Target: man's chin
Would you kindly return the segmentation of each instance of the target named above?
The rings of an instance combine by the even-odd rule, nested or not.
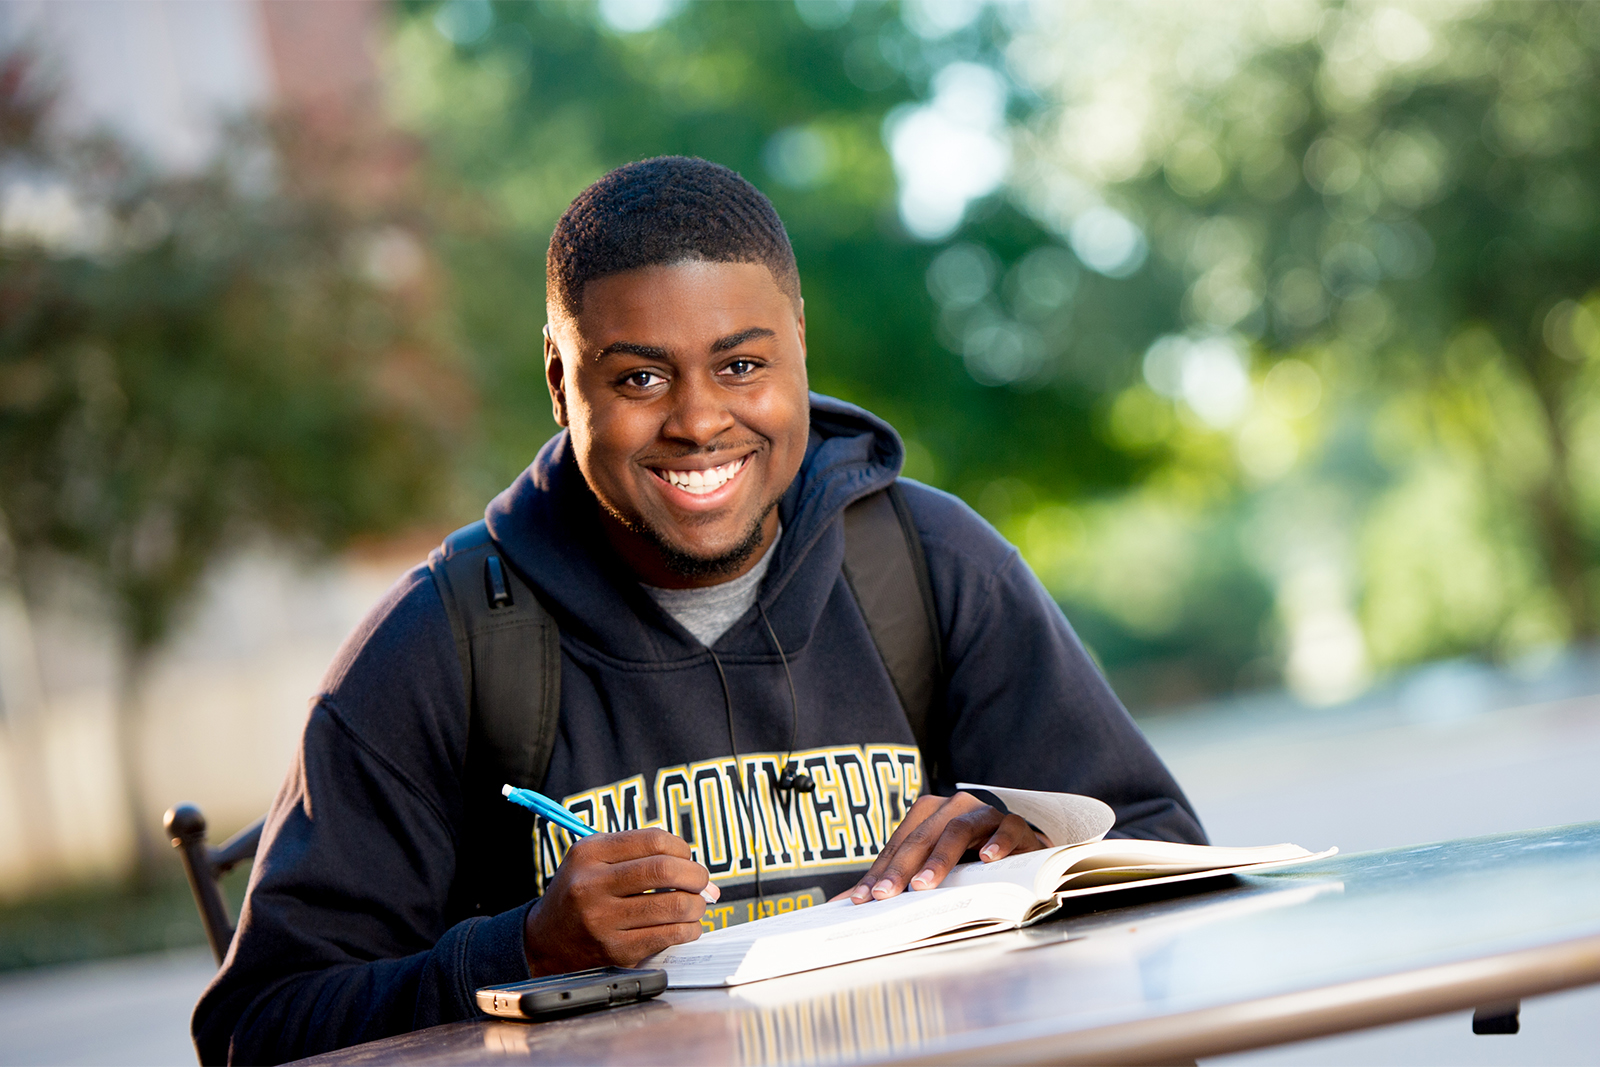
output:
[[[641,518],[631,520],[615,512],[613,516],[629,531],[649,542],[664,567],[676,577],[693,582],[724,580],[735,576],[762,547],[766,516],[778,505],[775,500],[760,512],[737,539],[720,550],[690,547],[655,524]]]
[[[641,531],[652,542],[667,569],[681,578],[692,580],[731,578],[752,558],[762,546],[764,516],[755,521],[742,539],[723,552],[696,552],[674,544],[652,527]]]

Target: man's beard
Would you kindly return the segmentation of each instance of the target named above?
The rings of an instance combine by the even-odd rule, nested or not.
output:
[[[681,579],[696,580],[729,576],[740,569],[760,548],[763,537],[765,520],[780,501],[774,498],[753,521],[745,536],[728,552],[709,558],[688,553],[669,542],[662,532],[646,521],[630,519],[612,511],[613,516],[628,530],[648,540],[659,553],[665,566]]]

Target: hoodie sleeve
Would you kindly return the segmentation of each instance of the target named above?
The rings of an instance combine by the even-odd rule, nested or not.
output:
[[[332,666],[306,725],[297,759],[271,810],[232,950],[193,1013],[193,1034],[201,1063],[275,1063],[473,1015],[475,987],[529,977],[521,939],[526,906],[445,926],[444,911],[455,872],[455,844],[462,807],[459,782],[467,729],[461,674],[444,610],[425,567],[404,577],[348,639]]]
[[[951,755],[955,779],[1033,789],[1071,792],[1100,798],[1114,809],[1118,820],[1110,835],[1205,844],[1206,838],[1193,809],[1170,774],[1088,656],[1062,612],[1013,547],[964,503],[945,493],[902,480],[909,505],[923,542],[947,657],[947,705],[951,720]]]

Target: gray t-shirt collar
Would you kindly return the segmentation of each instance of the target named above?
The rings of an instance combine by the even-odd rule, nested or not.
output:
[[[761,582],[773,558],[775,546],[782,535],[781,523],[778,534],[757,563],[745,574],[732,580],[708,587],[685,589],[664,589],[641,583],[641,587],[661,608],[707,647],[712,646],[755,602]]]

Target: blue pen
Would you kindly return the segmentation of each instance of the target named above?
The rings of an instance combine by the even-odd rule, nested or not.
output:
[[[529,809],[543,816],[552,823],[563,827],[577,837],[585,837],[598,833],[595,829],[582,822],[575,814],[550,798],[536,791],[504,784],[502,788],[502,795],[512,802]],[[709,903],[716,903],[720,898],[721,889],[714,884],[709,884],[698,894]]]
[[[588,837],[597,831],[580,820],[576,815],[553,800],[536,791],[505,784],[502,789],[502,795],[512,802],[529,809],[543,816],[549,821],[566,829],[577,837]]]

